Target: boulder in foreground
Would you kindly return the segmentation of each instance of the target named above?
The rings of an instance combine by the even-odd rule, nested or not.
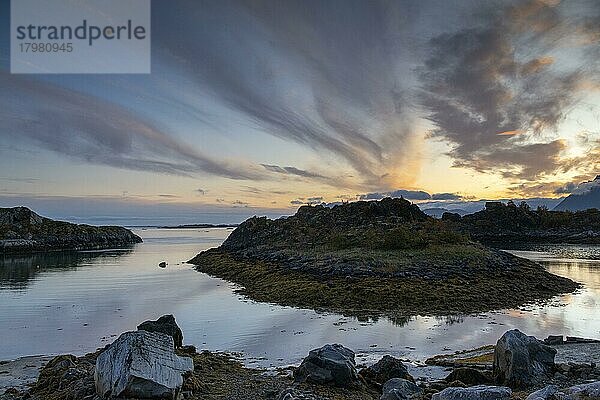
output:
[[[177,349],[183,345],[183,334],[181,329],[177,324],[173,315],[169,314],[167,315],[161,316],[158,320],[154,321],[146,321],[138,325],[137,329],[146,331],[151,332],[157,332],[166,334],[172,337],[174,341],[174,345]]]
[[[123,397],[128,398],[163,399],[175,399],[183,383],[183,373],[193,371],[193,362],[191,358],[177,356],[174,352],[173,337],[162,333],[141,331],[123,333],[118,339],[106,348],[97,358],[94,379],[97,394],[103,398]]]
[[[600,381],[577,385],[561,390],[555,385],[549,385],[544,388],[534,392],[529,395],[525,400],[596,400],[600,399]]]
[[[329,344],[317,349],[311,350],[308,355],[294,372],[294,377],[296,382],[308,382],[320,384],[326,384],[331,383],[342,387],[349,386],[358,379],[358,375],[355,364],[355,353],[351,350],[339,344]]]
[[[453,370],[445,379],[445,381],[450,382],[459,381],[467,385],[482,385],[490,383],[490,379],[479,370],[474,368],[466,367],[460,367]]]
[[[382,395],[379,400],[405,400],[418,397],[422,393],[422,389],[415,384],[411,381],[405,379],[399,378],[395,378],[388,380],[383,386]]]
[[[400,378],[415,382],[414,379],[408,372],[402,361],[389,355],[385,355],[383,358],[373,365],[367,368],[361,370],[359,374],[368,381],[383,384],[393,378]]]
[[[433,394],[431,400],[506,400],[510,399],[512,392],[510,388],[497,386],[485,386],[481,385],[466,388],[452,387],[447,388],[438,393]]]
[[[533,336],[528,336],[516,329],[506,332],[497,342],[494,354],[494,365],[493,363],[494,376],[497,383],[516,388],[525,388],[541,382],[552,375],[555,366],[554,360],[557,350],[544,344]]]

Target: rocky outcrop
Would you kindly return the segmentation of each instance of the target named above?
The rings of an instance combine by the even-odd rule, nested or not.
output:
[[[386,355],[372,366],[362,369],[359,373],[363,378],[369,382],[375,382],[373,383],[383,384],[393,378],[402,378],[414,382],[413,377],[408,372],[402,361],[389,355]]]
[[[383,386],[382,391],[382,395],[379,400],[406,400],[416,398],[424,391],[413,382],[405,379],[399,378],[394,378],[387,381]]]
[[[433,394],[430,400],[506,400],[510,399],[512,393],[511,389],[507,387],[491,386],[482,386],[474,386],[466,388],[452,387],[447,388],[438,393]]]
[[[177,349],[183,345],[183,335],[182,331],[176,322],[174,316],[169,314],[162,316],[156,321],[146,321],[138,325],[137,329],[146,331],[151,332],[157,332],[166,334],[172,337],[174,342],[174,345]]]
[[[97,358],[94,379],[97,394],[103,398],[112,398],[116,397],[154,399],[175,399],[183,383],[182,374],[193,371],[193,362],[191,358],[177,356],[174,352],[173,337],[162,333],[141,331],[123,333],[118,339],[106,348]]]
[[[494,377],[497,383],[516,388],[522,388],[529,387],[546,379],[553,374],[555,365],[554,360],[557,350],[544,344],[533,336],[528,336],[518,330],[516,330],[507,331],[497,342],[494,354],[494,361],[493,365]]]
[[[294,372],[294,378],[296,382],[308,382],[320,384],[325,384],[332,383],[338,386],[344,387],[349,386],[358,379],[355,361],[355,353],[351,350],[339,344],[329,344],[317,349],[311,350],[308,355]]]
[[[487,202],[484,210],[461,217],[460,216],[444,214],[441,219],[452,229],[468,234],[474,239],[483,243],[493,244],[505,248],[516,243],[586,243],[593,244],[600,243],[600,211],[596,209],[572,212],[562,211],[551,211],[544,208],[532,209],[524,202],[518,205],[510,201],[505,204],[501,202]]]
[[[255,217],[249,219],[236,228],[221,246],[204,251],[189,261],[197,270],[239,284],[241,292],[254,300],[277,303],[282,305],[355,314],[366,311],[389,312],[400,315],[431,314],[448,315],[517,307],[527,302],[551,298],[558,294],[574,291],[580,286],[569,279],[551,274],[540,264],[471,241],[468,236],[456,232],[453,225],[432,218],[421,212],[417,206],[403,199],[386,199],[379,201],[349,203],[332,207],[318,206],[302,206],[295,215],[275,220]]]
[[[104,226],[100,227],[56,221],[40,216],[26,207],[16,207],[14,208],[0,208],[0,254],[7,253],[17,253],[54,250],[73,250],[127,247],[142,241],[140,237],[125,228],[114,226]]]

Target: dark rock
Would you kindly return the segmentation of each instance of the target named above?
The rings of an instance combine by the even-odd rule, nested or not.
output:
[[[338,344],[329,344],[317,349],[311,350],[308,355],[294,372],[294,378],[296,382],[310,382],[320,384],[334,383],[337,386],[349,386],[359,378],[355,366],[355,355],[353,351]]]
[[[182,331],[177,324],[175,320],[174,316],[169,314],[162,316],[156,321],[146,321],[138,325],[137,329],[152,332],[158,332],[166,334],[173,337],[175,347],[178,348],[182,346],[183,340],[183,336]]]
[[[554,358],[557,352],[554,348],[545,345],[533,336],[528,336],[516,329],[507,332],[498,340],[495,350],[493,368],[494,377],[497,383],[516,388],[522,388],[531,386],[540,382],[551,376],[554,371]]]
[[[554,385],[549,385],[542,389],[536,391],[530,394],[525,400],[559,400],[563,398],[564,394],[559,392],[558,386]]]
[[[383,358],[373,365],[360,371],[359,374],[368,381],[383,384],[393,378],[402,378],[414,382],[414,378],[410,375],[401,360],[385,354]]]
[[[554,385],[549,385],[544,388],[534,392],[529,395],[526,400],[596,400],[600,399],[600,381],[572,386],[568,388],[560,390],[558,386]]]
[[[590,383],[582,384],[570,387],[564,391],[568,396],[568,400],[596,400],[600,399],[600,381]]]
[[[570,344],[573,343],[600,343],[600,340],[594,339],[567,336],[566,339],[566,343]]]
[[[414,382],[405,379],[399,378],[393,378],[384,383],[380,400],[404,400],[413,398],[417,397],[422,393],[422,389],[417,386]]]
[[[304,391],[294,388],[287,388],[281,392],[277,398],[277,400],[322,400],[322,398],[310,392]]]
[[[444,212],[442,215],[441,219],[445,221],[449,221],[456,222],[460,221],[461,217],[461,215],[457,213],[448,212]]]
[[[448,382],[456,381],[460,381],[469,386],[486,384],[490,383],[490,379],[480,371],[476,369],[467,367],[461,367],[453,370],[445,379]]]
[[[510,399],[512,393],[511,389],[507,387],[491,386],[474,386],[466,388],[462,388],[450,387],[432,395],[432,400],[506,400]]]
[[[558,336],[554,335],[551,335],[544,339],[544,343],[548,345],[560,345],[564,343],[562,335]]]
[[[434,381],[436,382],[431,382],[429,386],[432,390],[439,391],[440,391],[448,387],[448,382],[444,381]]]

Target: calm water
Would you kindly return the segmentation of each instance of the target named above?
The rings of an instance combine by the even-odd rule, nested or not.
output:
[[[50,254],[24,258],[4,257],[0,261],[0,360],[28,355],[68,353],[81,354],[103,346],[124,331],[134,329],[139,322],[168,313],[174,314],[184,333],[184,341],[203,349],[241,352],[248,364],[265,366],[295,364],[311,349],[332,342],[341,343],[359,352],[359,361],[369,361],[385,353],[420,361],[429,356],[492,343],[507,329],[517,328],[537,337],[558,334],[600,338],[600,260],[564,258],[573,252],[547,250],[539,252],[514,251],[519,255],[539,260],[552,272],[581,282],[586,286],[577,293],[556,298],[548,304],[517,310],[505,310],[471,316],[446,318],[414,317],[407,321],[374,320],[362,321],[337,315],[251,302],[235,294],[232,284],[196,272],[185,262],[200,251],[220,244],[231,231],[226,229],[186,230],[137,229],[145,241],[131,250]],[[598,254],[598,248],[579,248],[575,254]],[[170,264],[164,269],[157,267],[162,260]]]

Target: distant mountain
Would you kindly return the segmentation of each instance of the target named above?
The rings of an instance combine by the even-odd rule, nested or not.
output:
[[[469,212],[465,210],[461,209],[449,209],[441,207],[435,207],[431,208],[427,208],[421,210],[428,215],[435,218],[441,218],[442,216],[445,212],[456,213],[462,216],[463,216],[470,213]]]
[[[553,209],[555,210],[560,211],[580,211],[595,208],[600,210],[600,174],[593,181],[585,182],[579,185],[578,188]]]

